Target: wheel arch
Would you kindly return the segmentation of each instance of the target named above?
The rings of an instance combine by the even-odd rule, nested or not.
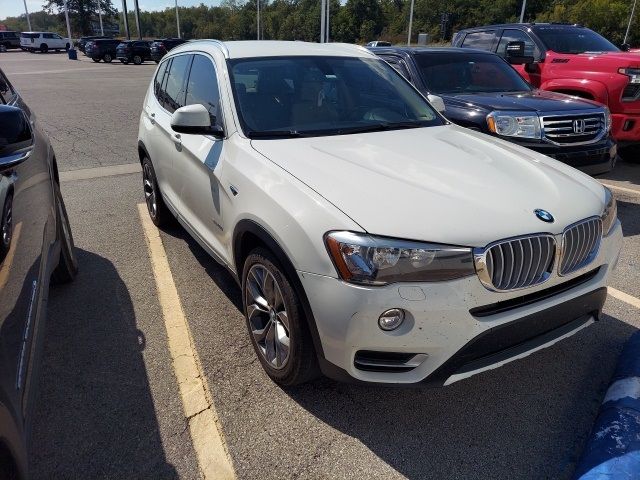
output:
[[[145,146],[142,140],[138,140],[138,152],[140,164],[142,165],[143,160],[145,157],[151,159]]]
[[[284,270],[286,275],[300,300],[318,358],[324,361],[324,354],[315,318],[312,311],[305,291],[294,266],[285,251],[267,230],[253,220],[246,219],[238,222],[233,232],[232,248],[235,272],[238,281],[242,285],[242,274],[245,260],[251,251],[258,247],[263,247],[273,253]]]

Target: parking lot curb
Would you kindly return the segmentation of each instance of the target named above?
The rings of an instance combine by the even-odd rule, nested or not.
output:
[[[575,480],[632,479],[640,477],[640,331],[630,337],[620,356],[617,367],[601,406],[589,439],[578,464],[574,478]]]

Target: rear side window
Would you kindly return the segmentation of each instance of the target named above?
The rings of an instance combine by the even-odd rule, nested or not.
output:
[[[22,33],[21,36],[23,38],[31,39],[35,39],[39,38],[39,34],[37,33]]]
[[[164,90],[164,108],[172,113],[177,109],[185,105],[185,81],[187,73],[187,69],[193,55],[181,55],[174,57],[170,66]]]
[[[536,56],[538,52],[535,44],[529,35],[519,30],[511,29],[505,29],[499,43],[496,53],[504,58],[506,55],[506,47],[508,43],[516,41],[523,41],[525,44],[524,56]]]
[[[202,55],[195,55],[192,64],[186,90],[186,105],[199,104],[203,105],[209,112],[213,125],[219,118],[219,92],[216,72],[211,60]]]
[[[44,35],[43,33],[43,38],[48,39],[53,39],[54,37],[54,35],[50,33],[45,33]]]
[[[6,78],[0,70],[0,95],[4,101],[3,102],[8,104],[13,102],[17,96],[15,92]]]
[[[461,46],[468,48],[473,48],[485,50],[491,50],[493,46],[496,36],[495,31],[491,30],[485,31],[468,33],[464,39]]]
[[[164,100],[163,95],[164,94],[163,89],[163,85],[167,67],[170,64],[171,60],[163,62],[160,64],[154,80],[154,93],[158,101],[162,104]]]
[[[382,56],[383,59],[404,77],[411,82],[411,76],[409,72],[408,67],[405,62],[401,58],[393,56]]]

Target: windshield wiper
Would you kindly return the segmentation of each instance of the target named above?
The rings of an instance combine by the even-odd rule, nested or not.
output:
[[[345,134],[362,133],[391,130],[400,129],[418,128],[426,126],[423,122],[386,122],[384,123],[378,123],[360,126],[349,127],[336,130],[334,134]]]
[[[266,131],[248,131],[246,135],[250,138],[291,138],[307,136],[302,132],[291,130],[268,130]]]

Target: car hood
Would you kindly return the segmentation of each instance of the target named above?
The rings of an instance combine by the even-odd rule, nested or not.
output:
[[[567,111],[578,111],[587,108],[602,108],[599,104],[590,100],[577,98],[562,94],[540,90],[500,93],[483,93],[468,95],[442,95],[445,105],[472,108],[479,108],[489,110],[516,111],[534,111],[542,114],[550,112]]]
[[[452,125],[436,127],[336,136],[289,139],[251,140],[253,148],[320,194],[369,233],[393,237],[467,246],[483,246],[495,240],[536,232],[560,233],[567,225],[602,212],[604,204],[604,190],[600,184],[588,176],[557,161],[510,143]],[[545,209],[555,217],[555,223],[544,223],[534,215],[534,209]]]

